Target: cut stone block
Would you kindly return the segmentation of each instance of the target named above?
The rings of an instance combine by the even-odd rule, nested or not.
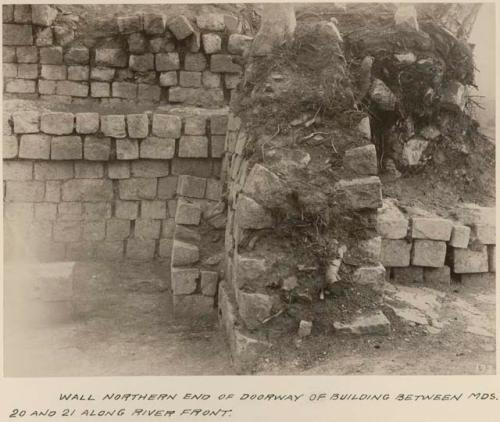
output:
[[[193,158],[204,157],[208,157],[208,138],[204,136],[182,136],[179,143],[179,151],[178,153],[179,157],[188,157]]]
[[[386,267],[406,267],[410,265],[410,255],[412,244],[404,240],[382,239],[382,247],[381,258],[382,264]]]
[[[94,202],[109,201],[113,199],[113,188],[111,180],[99,179],[72,179],[74,180],[69,180],[63,183],[62,188],[62,197],[63,201],[83,201]]]
[[[207,34],[203,34],[202,37],[203,47],[206,54],[212,54],[220,52],[222,48],[222,41],[220,36],[216,34],[213,34],[209,33]]]
[[[128,133],[129,137],[134,138],[143,138],[147,137],[149,130],[149,120],[147,114],[130,114],[126,116]]]
[[[412,227],[411,234],[413,239],[425,239],[436,240],[449,241],[451,237],[453,226],[452,221],[440,218],[434,218],[412,217]]]
[[[224,19],[224,15],[215,13],[206,13],[200,15],[196,17],[196,22],[199,28],[203,30],[214,31],[224,31],[225,27]]]
[[[78,136],[53,136],[51,142],[51,159],[56,160],[65,160],[82,159],[83,153],[83,148],[82,139]]]
[[[95,63],[97,66],[112,67],[126,67],[128,63],[128,56],[125,50],[120,49],[106,48],[97,48],[95,51]]]
[[[218,273],[214,271],[205,271],[203,270],[200,272],[201,276],[201,282],[200,282],[202,294],[206,296],[214,297],[217,293]]]
[[[207,63],[206,56],[201,53],[187,53],[185,57],[184,64],[184,66],[185,70],[190,71],[201,71],[205,70]]]
[[[313,325],[314,324],[310,321],[301,320],[299,324],[298,335],[298,336],[302,338],[305,337],[310,336],[312,331]]]
[[[172,266],[186,266],[197,263],[199,259],[199,248],[195,245],[175,239],[173,243],[172,258]]]
[[[470,227],[461,225],[454,225],[452,231],[451,238],[449,244],[451,247],[458,248],[467,248],[469,243],[470,235],[471,231]]]
[[[248,175],[242,192],[262,204],[271,206],[281,204],[285,197],[288,190],[284,182],[274,173],[269,170],[265,167],[259,164],[255,164]]]
[[[244,55],[248,52],[253,41],[253,37],[248,36],[240,34],[230,34],[228,42],[228,52],[232,54]]]
[[[446,243],[441,241],[423,240],[418,239],[414,241],[412,256],[412,265],[428,267],[440,267],[444,265],[446,254]]]
[[[117,24],[119,32],[123,34],[129,34],[142,31],[143,29],[143,25],[141,15],[133,15],[131,16],[117,17]]]
[[[82,134],[92,134],[96,133],[99,129],[99,113],[76,113],[76,129],[77,133]]]
[[[424,267],[411,266],[410,267],[392,268],[392,275],[394,282],[399,284],[424,283]]]
[[[27,134],[20,137],[19,158],[32,159],[43,159],[48,160],[50,157],[50,147],[51,139],[49,136],[42,134]]]
[[[344,161],[344,165],[352,171],[360,175],[374,175],[378,174],[378,170],[377,155],[375,145],[372,144],[364,146],[350,149],[345,152]]]
[[[479,286],[483,288],[490,288],[496,286],[496,277],[495,273],[471,273],[467,274],[461,274],[460,279],[461,283],[465,285],[472,286]]]
[[[261,229],[274,227],[274,219],[271,213],[251,198],[244,195],[240,194],[237,201],[236,208],[236,214],[239,227],[243,229]]]
[[[173,33],[176,39],[182,40],[194,33],[194,28],[186,17],[182,15],[180,15],[167,22],[168,29]]]
[[[257,293],[247,293],[242,291],[238,291],[237,298],[239,313],[246,326],[252,330],[260,327],[265,319],[271,315],[274,299],[269,295]]]
[[[39,113],[35,111],[25,111],[21,112],[16,112],[12,114],[14,133],[18,134],[29,133],[35,133],[39,132]]]
[[[152,134],[155,136],[167,138],[173,138],[177,139],[180,138],[181,134],[182,121],[180,117],[172,115],[162,114],[153,114],[152,130]]]
[[[173,267],[171,271],[172,285],[172,290],[174,295],[188,295],[194,293],[196,289],[197,282],[196,282],[200,275],[200,270],[196,268],[177,268]]]
[[[446,266],[436,268],[424,268],[424,281],[429,284],[444,285],[449,286],[451,283],[451,274],[450,267]]]
[[[134,237],[137,239],[159,239],[161,230],[160,221],[147,218],[141,218],[136,220],[135,221],[135,228]]]
[[[496,244],[496,233],[495,226],[490,224],[478,223],[473,226],[472,230],[472,234],[473,240],[481,244],[486,245],[492,245]]]
[[[126,257],[133,260],[142,261],[149,261],[154,258],[155,250],[155,245],[156,241],[147,239],[128,239],[126,249]]]
[[[149,137],[141,141],[140,148],[140,157],[146,159],[164,159],[166,160],[174,158],[175,148],[175,139],[162,138],[154,137]]]
[[[56,112],[42,114],[41,119],[41,130],[46,133],[55,135],[59,135],[72,134],[74,126],[74,121],[75,117],[72,113]]]
[[[341,204],[349,209],[376,209],[382,207],[382,198],[381,183],[379,178],[375,176],[351,180],[341,180],[335,184],[335,190]]]
[[[377,231],[383,238],[390,239],[402,239],[406,237],[408,229],[408,220],[395,204],[390,200],[384,200],[382,208],[378,209],[377,214]]]
[[[187,175],[180,175],[178,179],[178,187],[177,192],[179,195],[196,198],[203,198],[205,194],[206,184],[206,179]]]
[[[464,224],[464,225],[471,226],[475,224],[495,224],[496,214],[494,207],[482,207],[475,204],[469,203],[461,204],[457,206],[454,212],[458,220]]]
[[[381,235],[373,238],[359,241],[358,248],[367,258],[374,262],[380,261],[382,244],[382,240]]]
[[[177,204],[177,207],[175,217],[175,222],[178,224],[193,225],[197,225],[200,223],[201,215],[201,206],[196,203],[191,203],[183,199],[180,199]]]
[[[483,245],[476,250],[453,248],[453,271],[460,274],[465,273],[475,273],[488,272],[488,257],[487,246]]]
[[[391,331],[390,322],[381,311],[376,311],[374,313],[357,317],[350,323],[346,323],[334,322],[333,325],[335,330],[340,334],[365,335],[389,335]]]
[[[352,281],[357,284],[368,285],[375,288],[379,288],[384,282],[386,277],[386,271],[383,265],[380,264],[376,266],[370,266],[360,267],[355,270],[352,276]]]

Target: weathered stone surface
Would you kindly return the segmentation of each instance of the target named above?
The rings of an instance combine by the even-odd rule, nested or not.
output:
[[[374,79],[370,88],[369,94],[371,98],[378,106],[382,110],[386,111],[390,111],[394,110],[397,100],[395,96],[391,91],[385,84],[384,82],[379,79]]]
[[[208,138],[204,136],[191,136],[185,135],[181,137],[179,143],[179,147],[178,156],[181,157],[195,158],[202,157],[208,157]]]
[[[147,114],[130,114],[126,116],[128,133],[129,137],[134,138],[143,138],[147,137],[149,130],[149,120]]]
[[[181,40],[185,39],[194,32],[194,28],[186,17],[182,15],[179,15],[172,19],[167,22],[168,29],[173,33],[176,39]]]
[[[205,55],[201,53],[187,53],[185,57],[184,64],[184,66],[185,70],[190,71],[203,71],[206,67],[207,63]]]
[[[52,112],[48,113],[43,113],[41,117],[41,130],[46,133],[55,135],[59,135],[70,134],[73,132],[75,116],[71,113],[57,112]]]
[[[34,25],[45,26],[50,26],[54,21],[58,14],[57,10],[53,7],[45,4],[41,5],[33,4],[32,6],[31,4],[32,22]]]
[[[83,153],[83,147],[81,138],[78,136],[56,136],[52,137],[51,144],[51,159],[56,160],[63,160],[82,159]]]
[[[408,220],[392,200],[385,199],[381,208],[377,210],[377,231],[383,238],[390,239],[402,239],[406,237],[408,229]]]
[[[201,177],[211,177],[212,175],[213,164],[212,160],[202,159],[178,158],[174,158],[172,161],[172,174],[177,175],[181,175],[186,174]]]
[[[125,115],[102,115],[101,118],[101,130],[104,135],[115,138],[126,138],[125,121]]]
[[[234,287],[239,289],[244,287],[247,285],[251,286],[253,284],[262,281],[263,276],[269,268],[269,266],[264,258],[245,256],[247,255],[237,255],[235,261],[235,265],[233,273],[233,280],[232,280]]]
[[[397,267],[392,269],[392,277],[394,282],[399,284],[424,283],[424,267],[411,266],[409,267]]]
[[[63,65],[51,65],[47,64],[41,66],[41,77],[48,80],[65,80],[67,77],[67,67]]]
[[[177,204],[177,207],[175,217],[175,222],[178,224],[193,225],[197,225],[200,223],[201,215],[201,206],[196,203],[192,203],[184,199],[180,199]]]
[[[116,71],[114,68],[102,67],[91,67],[90,79],[98,81],[107,82],[112,81],[114,77]]]
[[[412,217],[412,225],[411,236],[415,239],[424,239],[448,241],[450,240],[453,227],[452,221],[445,219],[439,218]]]
[[[452,229],[452,233],[449,245],[455,248],[467,248],[469,243],[471,229],[469,228],[471,227],[455,224]]]
[[[461,274],[460,279],[461,283],[465,285],[476,286],[480,286],[485,289],[493,287],[496,285],[496,277],[494,273],[488,273],[482,272],[484,273],[479,273]]]
[[[82,161],[78,161],[74,163],[75,169],[75,178],[89,179],[94,178],[102,178],[104,175],[104,167],[102,163]]]
[[[196,281],[199,277],[200,273],[199,269],[195,268],[177,268],[173,267],[171,271],[172,283],[172,290],[174,295],[188,295],[193,293],[196,289]]]
[[[74,177],[73,163],[64,161],[58,162],[47,161],[45,162],[35,162],[34,167],[34,174],[36,180],[59,180],[70,179]]]
[[[125,82],[112,82],[112,96],[114,97],[126,99],[135,99],[137,96],[137,84],[133,83]]]
[[[161,73],[159,78],[160,86],[171,87],[169,86],[174,86],[178,84],[177,72],[173,71],[169,71],[167,72],[163,72]]]
[[[384,267],[380,264],[376,266],[366,266],[357,268],[354,272],[352,276],[352,281],[357,284],[368,285],[376,289],[380,288],[384,282],[386,277],[386,271]]]
[[[212,54],[220,52],[222,48],[222,41],[220,36],[216,34],[209,33],[207,34],[203,34],[202,37],[202,41],[204,50],[206,54]]]
[[[97,48],[95,51],[95,63],[97,66],[112,67],[126,67],[128,63],[128,59],[127,54],[124,50],[120,49],[106,48]]]
[[[214,54],[210,56],[210,71],[217,73],[242,73],[242,67],[238,64],[233,61],[233,56],[226,54]]]
[[[89,53],[89,49],[85,47],[72,47],[67,50],[64,54],[64,62],[69,65],[84,65],[89,63],[89,59],[90,57]]]
[[[2,42],[4,46],[27,45],[33,45],[33,36],[32,25],[3,24],[2,38]]]
[[[75,36],[75,31],[70,26],[66,25],[58,25],[52,27],[55,41],[58,45],[65,46],[69,44],[74,40]]]
[[[24,47],[17,47],[16,49],[17,63],[37,63],[38,61],[38,49],[35,47],[30,46],[26,46]],[[4,76],[8,76],[6,75],[4,74]]]
[[[203,198],[205,195],[206,183],[206,179],[192,176],[188,175],[180,175],[178,179],[178,185],[177,192],[179,195],[196,198]]]
[[[140,157],[146,159],[170,159],[174,157],[175,149],[175,139],[162,138],[152,137],[148,137],[141,142],[140,147]]]
[[[188,243],[197,244],[201,241],[201,235],[196,229],[177,224],[175,228],[173,236],[176,240],[180,240]]]
[[[420,163],[422,156],[428,145],[429,141],[419,137],[413,137],[404,144],[403,148],[402,157],[405,164],[409,166],[414,166]]]
[[[133,160],[139,158],[139,144],[137,140],[131,139],[121,139],[116,141],[116,156],[118,160]]]
[[[14,133],[20,134],[21,133],[35,133],[39,132],[39,113],[35,111],[25,111],[21,112],[16,112],[12,114]]]
[[[202,294],[206,296],[214,297],[217,293],[218,273],[214,271],[206,271],[202,270],[200,273],[201,277],[200,283]]]
[[[76,113],[76,132],[80,134],[92,134],[96,133],[99,129],[99,113]]]
[[[435,268],[424,268],[424,281],[429,284],[444,285],[449,286],[451,283],[450,267],[446,266]]]
[[[239,194],[236,206],[236,214],[239,227],[243,229],[257,229],[270,228],[274,226],[274,219],[269,211],[268,211],[258,203],[252,199],[242,194]]]
[[[18,142],[16,136],[8,135],[4,134],[2,140],[2,157],[5,159],[9,159],[16,158],[18,154]]]
[[[53,32],[51,27],[46,27],[48,28],[41,28],[36,34],[35,44],[40,47],[51,46],[53,43]]]
[[[135,221],[135,228],[134,237],[137,239],[159,239],[160,235],[161,227],[160,228],[161,223],[159,220],[155,220],[147,218],[141,218],[136,220]]]
[[[89,79],[89,75],[90,71],[89,66],[78,66],[74,65],[76,66],[68,66],[68,80],[79,81],[85,81]],[[109,95],[109,84],[105,84],[108,86],[108,97]]]
[[[133,260],[144,261],[148,261],[153,259],[155,252],[155,240],[135,239],[128,239],[126,249],[126,257]]]
[[[413,245],[405,240],[382,239],[382,245],[381,260],[382,264],[386,267],[406,267],[410,265],[410,254]]]
[[[238,291],[237,298],[239,313],[247,328],[251,329],[256,329],[260,327],[265,319],[271,315],[274,299],[269,295],[257,293],[247,293],[242,291]]]
[[[136,201],[115,201],[115,217],[119,219],[135,220],[138,216],[139,203]]]
[[[36,91],[36,86],[35,81],[31,80],[15,79],[7,80],[5,84],[5,92],[9,93],[24,94],[34,94]]]
[[[155,66],[157,71],[172,71],[180,69],[180,60],[178,52],[170,52],[168,53],[159,53],[155,55]]]
[[[79,97],[87,97],[89,92],[89,87],[88,83],[75,82],[71,81],[58,81],[56,87],[56,95]]]
[[[224,105],[224,92],[220,89],[213,89],[197,88],[176,86],[169,89],[169,101],[173,103],[183,103],[186,105],[191,105],[203,107],[216,107]]]
[[[407,29],[418,31],[419,27],[417,19],[417,12],[415,6],[403,4],[398,6],[395,13],[394,18],[395,25],[404,29],[409,30]]]
[[[20,140],[19,153],[19,158],[34,159],[44,159],[48,160],[50,157],[50,144],[51,140],[49,136],[42,134],[30,134],[21,136]]]
[[[63,52],[62,47],[53,46],[49,47],[44,47],[40,48],[40,64],[52,64],[54,65],[59,64],[59,65],[63,64]]]
[[[152,130],[152,134],[155,136],[167,138],[173,138],[177,139],[181,136],[181,132],[182,122],[181,118],[177,116],[164,114],[153,114]]]
[[[106,98],[111,96],[111,88],[109,83],[107,82],[91,82],[90,87],[91,96],[95,98]]]
[[[130,177],[130,166],[128,162],[120,162],[114,161],[109,163],[108,164],[108,177],[111,179],[125,179]]]
[[[453,271],[456,273],[479,273],[488,271],[488,257],[487,246],[485,245],[476,250],[453,248]]]
[[[475,242],[486,245],[492,245],[496,244],[496,234],[495,225],[488,224],[484,223],[478,223],[473,225],[472,230],[472,237]]]
[[[91,202],[108,201],[113,199],[113,189],[111,180],[83,179],[75,179],[73,180],[69,180],[63,183],[62,188],[62,197],[63,201],[86,201]]]
[[[365,335],[389,335],[391,331],[390,322],[381,311],[377,311],[370,314],[357,317],[350,323],[345,324],[338,322],[333,322],[334,329],[340,334]]]
[[[133,54],[129,56],[129,69],[133,71],[142,72],[146,72],[155,69],[155,56],[151,53],[147,53],[140,55],[133,55]],[[160,70],[165,70],[164,68]]]
[[[143,26],[142,22],[141,15],[130,15],[132,16],[117,17],[117,24],[119,32],[123,34],[131,34],[129,33],[139,32],[143,30]]]
[[[260,203],[267,206],[280,205],[286,196],[288,189],[283,181],[275,174],[260,164],[255,164],[248,175],[243,190],[244,193]]]
[[[446,254],[446,243],[441,241],[423,240],[418,239],[414,241],[412,256],[412,265],[428,267],[440,267],[444,265]]]
[[[335,184],[335,189],[336,193],[339,197],[342,205],[349,209],[360,209],[369,208],[374,209],[382,207],[382,200],[381,183],[379,178],[375,176],[351,180],[341,180]]]
[[[224,15],[215,13],[205,13],[197,16],[196,21],[199,28],[203,30],[216,31],[224,31],[225,27],[224,19]]]
[[[352,171],[361,175],[374,175],[378,174],[378,167],[376,149],[374,144],[364,146],[350,149],[345,152],[344,161],[344,165]]]
[[[129,236],[130,232],[130,220],[114,218],[106,220],[106,240],[121,240],[125,239]]]
[[[358,248],[363,254],[367,258],[374,262],[378,262],[381,256],[382,240],[382,236],[376,236],[376,237],[369,239],[359,241]]]
[[[441,97],[441,104],[444,106],[454,110],[463,111],[464,109],[467,97],[467,92],[466,87],[457,81],[452,80],[446,82],[442,88]]]
[[[18,67],[18,78],[25,79],[37,79],[38,77],[38,65],[36,64],[19,64]]]
[[[177,266],[186,266],[194,264],[199,261],[199,248],[195,245],[175,239],[173,243],[172,258],[172,265]]]
[[[132,177],[142,177],[146,178],[153,177],[163,177],[169,175],[169,162],[164,160],[140,160],[132,162]]]
[[[162,14],[148,13],[144,13],[143,16],[144,33],[152,35],[159,34],[163,34],[165,30],[165,18]]]
[[[253,37],[245,35],[237,34],[230,34],[228,42],[228,52],[232,54],[243,55],[247,54],[253,41]]]
[[[494,207],[482,207],[478,205],[470,203],[464,204],[459,204],[454,211],[455,215],[459,221],[468,226],[471,226],[475,224],[495,224],[496,213]]]
[[[33,162],[17,161],[3,161],[3,180],[31,180],[33,177]]]

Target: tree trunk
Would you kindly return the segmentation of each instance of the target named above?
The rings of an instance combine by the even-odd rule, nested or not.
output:
[[[294,5],[290,3],[282,3],[274,4],[264,3],[261,26],[253,42],[251,53],[254,56],[263,56],[270,53],[273,48],[289,43],[293,40],[293,36],[296,26],[296,22]]]

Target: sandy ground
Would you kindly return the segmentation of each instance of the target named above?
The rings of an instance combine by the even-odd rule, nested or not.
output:
[[[213,323],[194,325],[173,319],[170,295],[168,291],[168,266],[164,264],[104,263],[78,263],[75,269],[76,313],[72,318],[62,318],[57,322],[45,323],[39,314],[26,318],[26,311],[19,307],[7,313],[5,328],[5,376],[16,376],[221,375],[234,374],[226,344],[222,335]],[[387,337],[340,338],[335,336],[320,339],[313,337],[296,344],[296,350],[290,350],[278,359],[271,359],[258,374],[345,375],[380,374],[393,375],[495,374],[495,293],[493,288],[463,286],[443,293],[420,287],[405,287],[397,293],[399,298],[416,291],[432,291],[409,301],[423,312],[439,321],[439,329],[430,333],[415,324],[394,324],[393,334]],[[9,265],[5,272],[5,286],[26,284],[26,279],[34,275]]]

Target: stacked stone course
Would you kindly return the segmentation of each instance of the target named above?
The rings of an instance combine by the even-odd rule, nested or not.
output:
[[[245,53],[251,37],[240,34],[241,26],[236,18],[230,15],[210,14],[199,16],[192,22],[183,16],[166,16],[148,13],[116,18],[117,32],[110,37],[97,40],[96,46],[90,48],[80,45],[72,30],[58,23],[57,10],[51,6],[3,5],[3,55],[4,93],[8,96],[14,95],[70,103],[99,103],[107,105],[114,105],[131,100],[156,104],[172,103],[208,107],[223,106],[239,82],[242,72],[241,55]]]
[[[178,197],[187,197],[203,210],[219,201],[221,191],[219,179],[223,146],[223,134],[228,121],[223,109],[201,115],[184,115],[160,113],[146,113],[123,115],[100,115],[96,113],[82,113],[25,111],[4,114],[3,139],[4,160],[3,165],[6,243],[15,238],[25,239],[36,255],[43,259],[130,259],[149,260],[155,258],[169,260],[172,247],[173,237],[172,226],[176,217]],[[197,138],[203,139],[203,148],[190,142],[193,122],[196,122]],[[203,188],[192,188],[192,178]]]

